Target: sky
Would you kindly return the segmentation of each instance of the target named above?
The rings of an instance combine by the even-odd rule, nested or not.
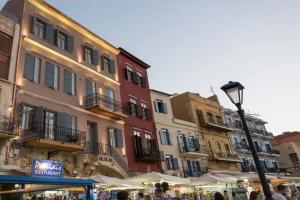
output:
[[[214,0],[150,0],[46,0],[51,4],[117,47],[121,46],[152,66],[148,73],[151,88],[173,94],[189,91],[198,93],[202,96],[207,97],[213,94],[211,87],[223,106],[235,109],[225,94],[220,90],[221,86],[229,81],[239,81],[245,86],[243,107],[247,112],[254,114],[268,122],[267,129],[276,135],[286,131],[294,131],[299,130],[300,98],[299,90],[300,84],[300,0],[253,0],[249,1],[237,0],[218,1]],[[0,7],[2,7],[6,0],[0,0]]]

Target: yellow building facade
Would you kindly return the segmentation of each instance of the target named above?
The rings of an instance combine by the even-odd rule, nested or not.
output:
[[[209,154],[207,168],[208,166],[208,171],[233,171],[240,172],[240,164],[241,160],[234,150],[233,145],[232,146],[228,133],[233,130],[224,124],[222,116],[222,109],[216,95],[207,98],[201,97],[200,94],[187,92],[180,94],[171,97],[171,104],[173,112],[174,117],[183,120],[191,122],[197,124],[197,130],[199,139],[204,141],[209,150]]]

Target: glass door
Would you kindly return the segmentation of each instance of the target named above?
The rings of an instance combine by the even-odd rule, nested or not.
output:
[[[47,139],[54,140],[55,138],[56,119],[56,113],[48,111],[46,111],[45,118],[45,139]]]

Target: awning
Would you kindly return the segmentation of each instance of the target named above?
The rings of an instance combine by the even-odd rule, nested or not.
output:
[[[184,178],[173,176],[168,175],[155,172],[150,172],[152,173],[147,173],[130,178],[127,180],[133,181],[133,182],[142,184],[143,183],[154,183],[167,182],[170,184],[186,184],[190,183],[190,180],[186,178]]]
[[[0,175],[0,183],[5,184],[11,183],[12,184],[34,184],[51,185],[55,185],[74,186],[92,186],[94,182],[93,180],[89,179],[66,178],[46,177],[25,176],[18,176],[4,175]]]
[[[194,186],[199,186],[215,184],[222,183],[235,183],[237,182],[237,178],[233,176],[227,174],[221,173],[208,173],[198,177],[191,177],[191,182],[190,184]]]

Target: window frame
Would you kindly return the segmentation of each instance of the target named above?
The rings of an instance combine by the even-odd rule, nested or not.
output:
[[[93,49],[89,47],[85,46],[84,47],[84,61],[89,64],[93,64],[93,60],[92,55],[93,57],[92,53],[93,55]]]
[[[46,32],[47,26],[47,22],[46,22],[43,20],[39,18],[36,18],[36,20],[34,26],[34,35],[39,38],[42,39],[44,39],[45,41],[46,37]]]
[[[57,47],[61,49],[66,51],[67,49],[68,35],[62,31],[60,30],[58,30],[57,33]]]

